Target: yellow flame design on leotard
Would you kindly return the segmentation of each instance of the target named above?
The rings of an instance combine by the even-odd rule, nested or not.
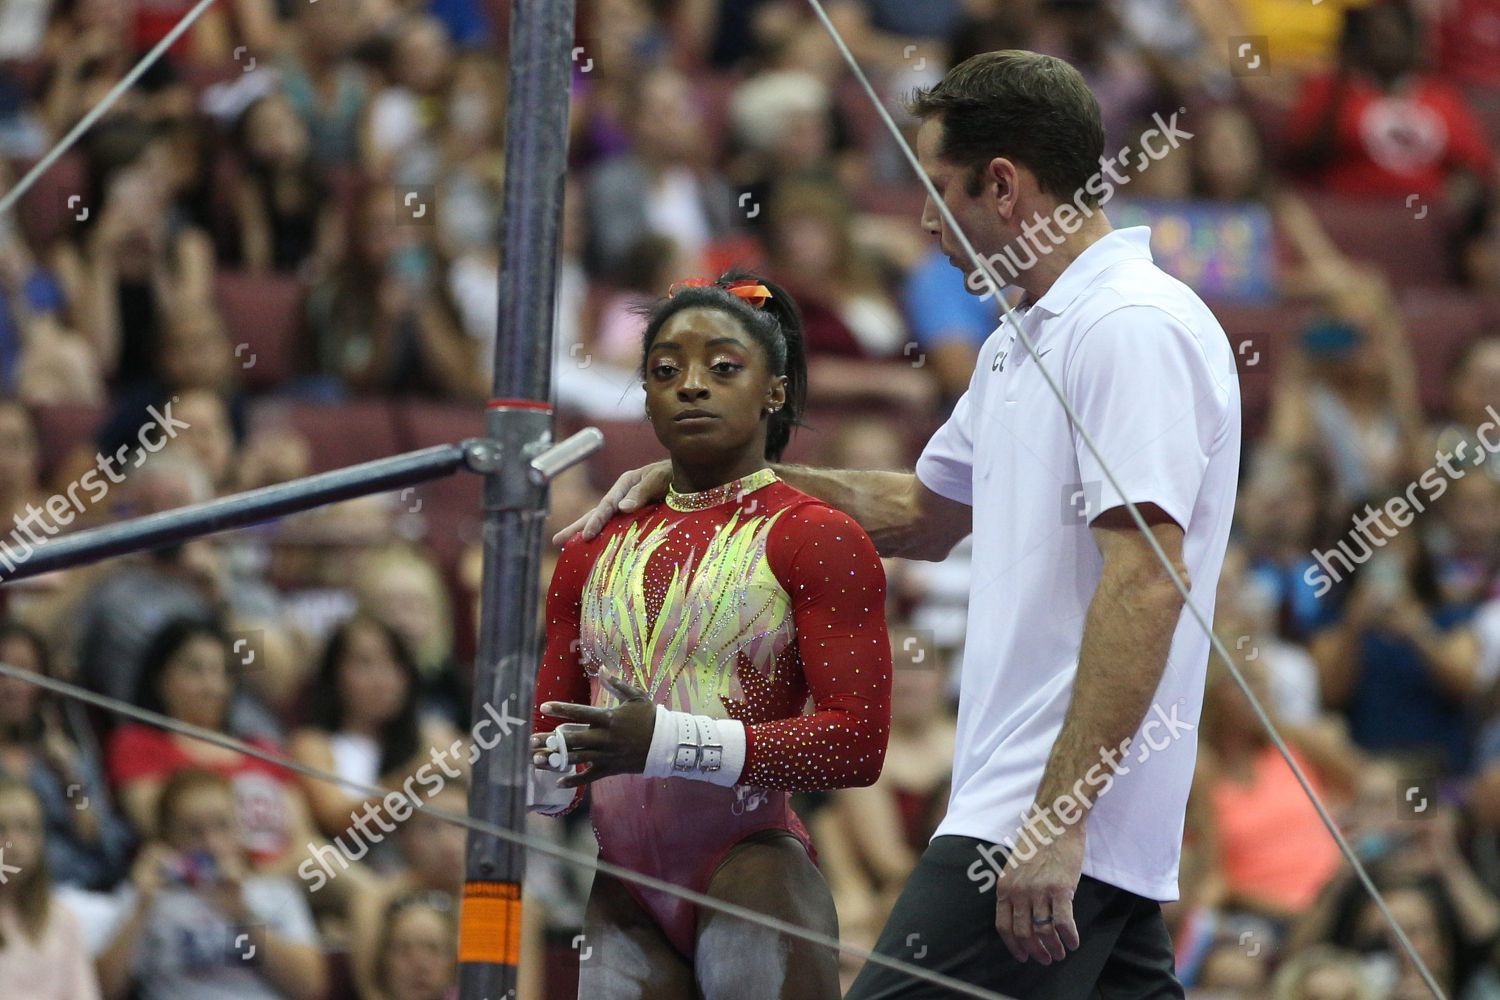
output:
[[[646,568],[651,557],[680,522],[665,520],[647,528],[638,520],[607,542],[583,587],[579,624],[584,659],[641,687],[667,708],[724,717],[724,699],[738,700],[736,669],[742,655],[769,680],[779,653],[795,638],[789,598],[770,568],[765,555],[770,530],[787,508],[741,520],[739,509],[719,528],[694,565],[695,552],[673,567],[656,621],[648,622],[646,602]]]

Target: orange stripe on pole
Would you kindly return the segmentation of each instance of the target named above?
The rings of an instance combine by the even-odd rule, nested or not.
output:
[[[517,883],[499,882],[467,882],[463,889],[460,921],[459,962],[491,963],[516,966],[520,963],[522,910],[521,889]]]

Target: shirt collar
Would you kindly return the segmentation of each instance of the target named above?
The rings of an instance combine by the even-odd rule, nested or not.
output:
[[[1088,247],[1069,264],[1035,305],[1053,315],[1058,315],[1070,305],[1084,289],[1091,285],[1103,271],[1121,261],[1133,259],[1153,260],[1149,245],[1151,232],[1149,226],[1137,226],[1112,231]]]

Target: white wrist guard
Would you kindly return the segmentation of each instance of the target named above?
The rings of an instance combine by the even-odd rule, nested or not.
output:
[[[703,781],[727,787],[737,784],[744,767],[746,750],[745,724],[737,720],[720,719],[669,710],[658,704],[653,736],[643,773],[649,777],[680,777]]]

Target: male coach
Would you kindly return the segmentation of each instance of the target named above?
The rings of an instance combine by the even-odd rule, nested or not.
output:
[[[909,474],[775,466],[787,482],[848,512],[869,532],[883,555],[938,560],[972,530],[973,566],[951,793],[947,814],[893,909],[876,950],[1023,1000],[1182,997],[1159,903],[1175,899],[1185,807],[1194,764],[1209,641],[1124,505],[1133,500],[1209,620],[1231,521],[1240,449],[1240,397],[1234,358],[1223,330],[1196,294],[1152,264],[1146,227],[1114,231],[1100,210],[1111,186],[1101,173],[1103,133],[1097,102],[1076,70],[1056,58],[1007,50],[973,57],[914,99],[919,161],[978,252],[1025,295],[1016,315],[1037,349],[1033,357],[1008,320],[985,342],[967,391]],[[625,474],[595,510],[556,537],[596,533],[611,514],[663,496],[671,473],[666,462]],[[943,996],[930,985],[869,964],[853,985],[850,1000]],[[977,289],[973,266],[929,199],[921,222]],[[1079,418],[1075,427],[1043,379],[1045,365]]]

